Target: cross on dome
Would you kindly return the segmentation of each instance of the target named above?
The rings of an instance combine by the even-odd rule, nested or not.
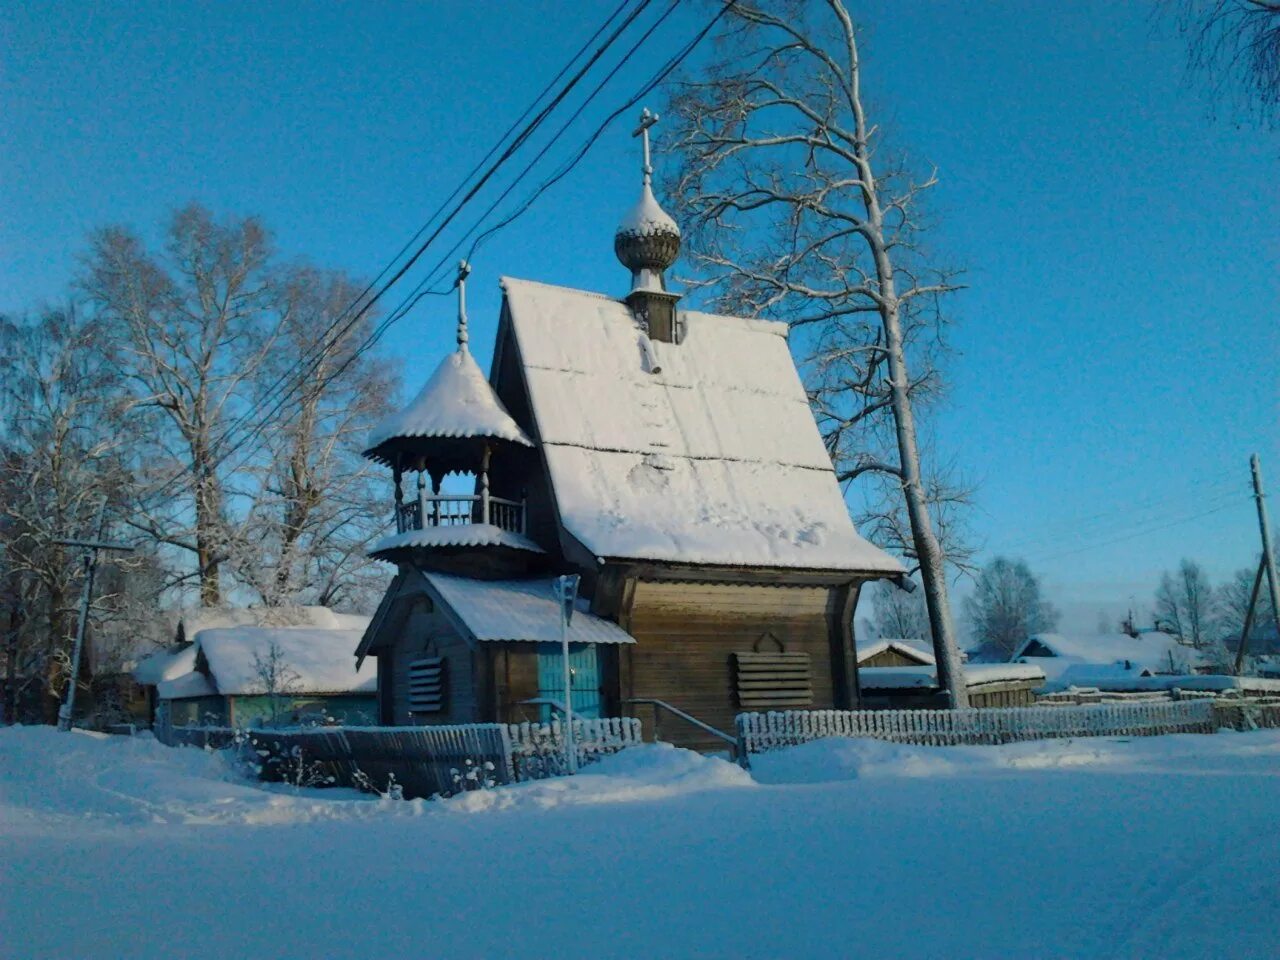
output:
[[[458,291],[458,302],[457,343],[459,352],[467,352],[469,339],[467,325],[465,288],[466,280],[472,270],[470,264],[465,259],[459,261],[456,284]]]

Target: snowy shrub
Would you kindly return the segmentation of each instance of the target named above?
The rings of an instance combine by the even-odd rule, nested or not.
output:
[[[494,776],[495,766],[492,762],[488,761],[477,764],[467,757],[464,769],[451,768],[450,773],[455,793],[485,789],[491,789],[498,785]]]

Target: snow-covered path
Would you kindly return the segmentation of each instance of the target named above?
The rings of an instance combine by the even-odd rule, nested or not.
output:
[[[1280,940],[1277,812],[1280,808],[1280,735],[1270,733],[1172,737],[1123,743],[1084,741],[931,750],[864,742],[824,742],[759,759],[756,782],[730,764],[659,746],[630,751],[579,777],[469,795],[442,803],[372,801],[337,792],[267,790],[234,779],[217,757],[140,740],[106,739],[29,728],[0,731],[0,951],[3,958],[228,957],[1004,957],[1268,957]]]

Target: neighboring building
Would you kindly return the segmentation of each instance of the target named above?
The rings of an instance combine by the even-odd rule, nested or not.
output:
[[[632,713],[634,699],[660,699],[724,731],[741,709],[854,707],[859,701],[851,620],[859,589],[867,580],[903,576],[899,562],[861,538],[854,528],[787,344],[783,324],[679,310],[662,276],[679,252],[679,230],[652,196],[647,170],[641,200],[617,232],[615,252],[631,273],[630,291],[624,299],[506,278],[491,374],[487,380],[469,352],[464,300],[460,296],[458,344],[411,404],[376,429],[365,455],[392,469],[397,529],[371,551],[399,570],[359,647],[358,657],[376,657],[381,721],[392,725],[535,719],[564,697],[554,576],[580,574],[582,602],[571,626],[573,700],[587,715]],[[664,734],[687,746],[714,744],[694,726],[664,722]],[[466,493],[442,492],[442,478],[457,471],[474,479]]]
[[[1204,653],[1165,632],[1140,632],[1137,637],[1122,633],[1095,635],[1038,634],[1025,640],[1010,659],[1015,662],[1037,665],[1045,672],[1047,690],[1061,690],[1072,686],[1122,688],[1127,681],[1159,675],[1191,675],[1204,672],[1210,667]]]
[[[858,646],[858,663],[862,705],[869,708],[915,709],[948,707],[948,701],[938,682],[934,656],[930,643],[920,640],[883,639]],[[1038,667],[1021,664],[986,664],[964,663],[963,671],[971,707],[1007,707],[1032,705],[1035,700],[1035,690],[1045,683],[1045,674]]]
[[[931,666],[935,664],[935,657],[930,644],[922,640],[894,639],[882,639],[877,641],[866,643],[859,642],[857,646],[857,659],[859,670],[893,667]]]
[[[267,724],[332,723],[367,725],[376,722],[376,677],[372,669],[354,670],[349,655],[370,621],[368,617],[333,613],[322,606],[283,610],[260,608],[193,612],[181,618],[175,635],[183,639],[172,649],[144,659],[134,670],[134,678],[150,690],[156,724],[250,726]]]

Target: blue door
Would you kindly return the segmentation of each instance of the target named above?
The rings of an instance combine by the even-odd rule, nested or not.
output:
[[[600,717],[601,701],[601,685],[596,646],[592,644],[584,645],[571,645],[569,661],[571,676],[572,705],[575,716],[594,719]],[[539,688],[538,697],[564,704],[563,662],[561,646],[552,644],[539,645],[538,664]],[[541,708],[541,717],[544,722],[550,719],[553,708],[544,704]]]

